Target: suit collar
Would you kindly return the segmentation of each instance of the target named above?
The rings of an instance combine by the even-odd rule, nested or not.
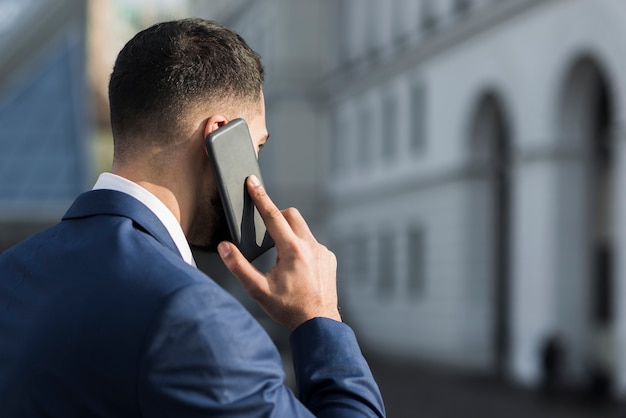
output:
[[[100,215],[122,216],[132,220],[161,243],[182,257],[176,245],[165,227],[154,213],[150,209],[133,197],[122,192],[104,189],[94,190],[79,195],[72,205],[64,215],[63,220],[68,220]]]

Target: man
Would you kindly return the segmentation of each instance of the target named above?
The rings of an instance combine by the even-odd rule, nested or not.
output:
[[[227,231],[212,171],[204,146],[204,137],[238,116],[247,120],[257,152],[268,138],[262,89],[263,69],[257,56],[238,35],[213,22],[191,19],[158,24],[136,35],[119,54],[111,78],[109,91],[115,152],[112,173],[102,173],[93,190],[78,197],[61,222],[0,255],[0,417],[162,417],[292,417],[311,416],[332,417],[385,416],[382,399],[351,330],[342,322],[337,307],[334,255],[317,242],[296,209],[278,210],[255,178],[248,179],[247,188],[277,246],[277,262],[265,275],[254,268],[228,239]],[[227,267],[273,319],[289,327],[300,399],[285,387],[279,354],[266,333],[238,302],[196,268],[189,244],[217,249]]]

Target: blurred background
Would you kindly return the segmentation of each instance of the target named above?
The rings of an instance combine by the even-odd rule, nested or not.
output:
[[[273,138],[259,158],[269,191],[279,206],[298,206],[317,236],[338,255],[340,301],[346,320],[356,331],[383,392],[390,417],[618,417],[626,392],[626,140],[626,2],[619,0],[0,0],[0,251],[59,220],[77,194],[89,189],[100,172],[110,169],[112,146],[108,115],[107,83],[117,51],[138,31],[158,21],[191,16],[214,19],[238,31],[262,57],[267,73],[265,88],[268,128]],[[269,329],[281,349],[288,350],[285,330],[276,329],[247,298],[213,255],[196,254],[200,267],[241,298]]]

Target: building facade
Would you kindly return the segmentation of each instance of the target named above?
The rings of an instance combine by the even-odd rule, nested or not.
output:
[[[624,91],[622,25],[626,9],[616,1],[571,1],[409,2],[385,9],[376,3],[361,9],[357,2],[344,2],[337,69],[326,83],[331,122],[328,156],[330,174],[322,184],[331,202],[327,222],[334,246],[344,261],[345,301],[370,344],[402,354],[465,367],[503,372],[524,383],[535,384],[542,379],[542,360],[552,340],[559,342],[569,381],[584,385],[592,374],[605,373],[618,383],[625,379],[616,354],[623,345],[623,260],[624,235],[619,213],[623,213],[623,124],[619,116]]]
[[[282,206],[299,206],[318,234],[338,255],[341,305],[367,347],[375,351],[482,371],[501,373],[527,385],[537,385],[544,375],[542,360],[550,350],[562,353],[565,377],[575,385],[587,385],[592,376],[604,375],[618,393],[626,393],[626,357],[620,356],[626,349],[626,195],[626,128],[622,115],[626,89],[626,4],[619,0],[389,0],[300,1],[266,0],[240,3],[224,12],[197,6],[199,14],[220,19],[241,32],[263,58],[269,76],[265,88],[269,128],[273,139],[261,159],[268,187]]]

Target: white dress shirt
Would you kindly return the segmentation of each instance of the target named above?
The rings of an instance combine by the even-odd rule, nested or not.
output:
[[[158,218],[168,231],[183,258],[185,262],[195,267],[196,265],[192,253],[181,226],[176,218],[163,202],[150,192],[136,183],[117,175],[110,173],[101,173],[92,190],[104,189],[113,190],[125,193],[137,199],[151,210]]]

